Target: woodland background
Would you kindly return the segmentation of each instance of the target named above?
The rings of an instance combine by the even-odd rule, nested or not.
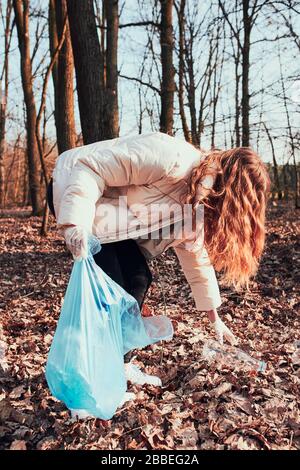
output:
[[[250,144],[269,165],[273,181],[273,196],[277,198],[293,198],[299,206],[299,146],[300,80],[299,61],[300,39],[300,1],[237,0],[215,1],[178,0],[76,1],[1,0],[0,4],[1,20],[1,65],[0,188],[0,207],[32,205],[33,214],[43,212],[45,190],[56,156],[68,148],[126,134],[157,130],[181,136],[197,145],[223,148]]]
[[[0,135],[1,280],[0,377],[0,448],[23,449],[187,449],[300,449],[299,415],[299,366],[291,360],[299,335],[299,200],[300,30],[300,1],[236,0],[197,1],[193,0],[44,0],[1,0],[0,5],[0,68],[1,90]],[[249,377],[246,372],[208,366],[201,358],[202,343],[212,334],[205,317],[194,309],[190,292],[172,251],[151,264],[155,279],[147,301],[156,313],[167,312],[174,324],[176,333],[173,342],[139,351],[137,357],[149,370],[162,376],[164,385],[161,390],[150,387],[138,391],[138,400],[126,406],[110,421],[93,420],[83,423],[70,423],[68,411],[50,395],[44,376],[44,365],[55,328],[72,263],[45,203],[45,193],[57,155],[72,147],[131,133],[136,133],[158,130],[179,136],[203,148],[252,146],[268,165],[272,181],[272,192],[268,212],[266,252],[256,279],[252,282],[250,292],[237,293],[221,285],[223,302],[220,313],[239,338],[241,347],[268,361],[267,374]]]

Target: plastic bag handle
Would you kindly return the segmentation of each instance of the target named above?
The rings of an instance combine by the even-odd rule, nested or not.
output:
[[[91,234],[88,237],[88,256],[92,256],[101,251],[101,247],[102,248],[100,240],[95,236]]]

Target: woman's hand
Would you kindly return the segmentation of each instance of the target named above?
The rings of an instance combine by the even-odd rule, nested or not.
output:
[[[216,310],[210,310],[212,311],[208,311],[208,316],[216,334],[217,338],[221,345],[222,344],[223,344],[225,338],[229,343],[233,345],[237,344],[237,339],[230,330],[220,318],[217,313]]]
[[[65,229],[64,233],[64,237],[66,242],[67,247],[71,252],[73,256],[74,260],[80,261],[83,259],[87,258],[88,254],[88,235],[87,230],[80,226],[70,226]]]

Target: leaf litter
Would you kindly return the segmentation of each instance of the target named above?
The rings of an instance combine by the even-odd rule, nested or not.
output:
[[[45,380],[44,369],[71,270],[72,260],[56,230],[52,218],[48,238],[39,236],[41,218],[24,216],[24,210],[2,211],[0,240],[2,285],[0,296],[0,448],[17,450],[88,449],[214,449],[219,450],[300,449],[300,372],[299,365],[292,363],[295,342],[300,338],[299,297],[299,225],[296,212],[286,206],[276,206],[269,210],[267,226],[267,245],[258,274],[249,292],[238,293],[220,284],[223,303],[218,312],[239,339],[239,347],[269,363],[266,373],[251,376],[245,371],[206,363],[201,356],[203,342],[213,336],[206,314],[196,311],[189,288],[172,249],[150,264],[155,278],[146,301],[155,314],[165,313],[173,320],[175,335],[172,341],[152,346],[136,352],[136,363],[147,367],[147,372],[160,375],[163,381],[163,388],[130,386],[137,395],[137,399],[127,404],[108,422],[97,418],[73,423],[67,408],[50,394]]]

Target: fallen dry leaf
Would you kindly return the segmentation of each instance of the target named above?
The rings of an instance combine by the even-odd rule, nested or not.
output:
[[[16,440],[14,441],[13,441],[10,447],[10,450],[27,450],[26,443],[24,440]]]
[[[172,341],[154,345],[135,352],[137,364],[162,377],[163,389],[148,387],[132,387],[138,399],[118,412],[111,421],[92,420],[71,423],[69,410],[51,395],[44,376],[44,369],[49,349],[55,330],[73,262],[51,220],[47,238],[39,236],[41,218],[24,215],[24,210],[2,211],[0,241],[1,260],[0,321],[0,433],[1,449],[97,449],[206,449],[213,450],[300,449],[300,399],[299,395],[300,367],[292,362],[295,341],[299,339],[300,323],[299,308],[299,222],[297,212],[284,205],[268,210],[266,250],[257,275],[248,292],[236,292],[220,283],[223,303],[218,311],[239,339],[241,349],[267,361],[267,373],[250,376],[242,367],[237,370],[206,364],[201,355],[204,342],[213,335],[206,314],[196,310],[189,287],[173,251],[170,250],[149,264],[155,279],[145,301],[153,314],[167,314],[174,323],[175,335]]]

